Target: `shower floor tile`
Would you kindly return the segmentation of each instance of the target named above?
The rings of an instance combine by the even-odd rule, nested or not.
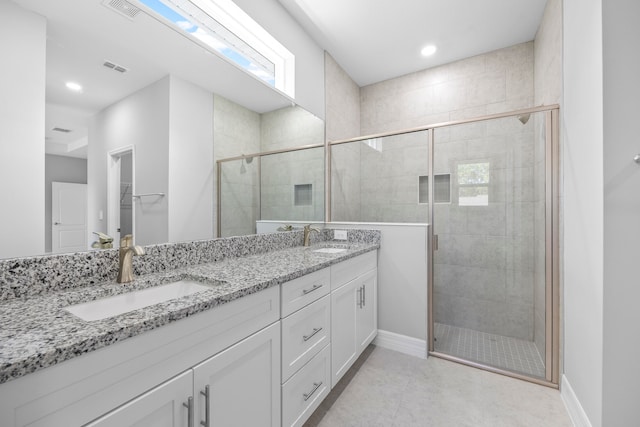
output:
[[[436,340],[435,345],[436,351],[472,361],[541,378],[545,377],[545,369],[542,358],[533,342],[467,329],[439,323],[435,323],[434,332]]]

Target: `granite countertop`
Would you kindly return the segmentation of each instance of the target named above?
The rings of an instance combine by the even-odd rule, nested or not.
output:
[[[313,252],[316,248],[330,246],[329,241],[310,247],[297,247],[211,263],[177,269],[170,272],[144,275],[127,284],[119,284],[114,281],[32,297],[25,300],[13,300],[0,302],[0,384],[136,335],[236,299],[285,282],[378,248],[379,244],[350,243],[343,245],[347,251],[333,254]],[[84,321],[63,309],[68,306],[175,281],[185,278],[212,284],[212,289],[101,320]]]

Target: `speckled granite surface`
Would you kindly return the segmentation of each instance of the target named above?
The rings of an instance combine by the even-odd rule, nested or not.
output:
[[[160,270],[139,276],[134,282],[124,285],[118,284],[112,279],[76,287],[61,285],[54,293],[55,285],[45,282],[45,290],[28,297],[23,296],[0,301],[0,384],[85,353],[120,341],[171,322],[296,278],[344,260],[379,248],[380,232],[354,233],[350,238],[346,252],[336,254],[318,253],[312,250],[317,247],[338,244],[331,242],[323,243],[322,239],[331,237],[331,232],[326,230],[311,248],[286,246],[297,238],[296,232],[263,235],[263,245],[257,248],[242,244],[231,247],[218,246],[225,239],[177,245],[157,245],[158,251],[165,251],[165,261],[159,268],[149,261],[149,270]],[[179,280],[187,278],[214,284],[211,289],[189,296],[169,301],[106,319],[86,322],[65,311],[64,307],[109,296]],[[177,268],[173,266],[185,265],[184,256],[191,260],[210,259],[213,253],[213,261]],[[189,252],[205,251],[198,245],[210,245],[210,253],[193,255]],[[110,254],[105,254],[97,262],[103,262]],[[68,276],[60,272],[65,278],[60,280],[69,280]],[[63,263],[67,267],[73,270],[74,266]],[[45,264],[53,261],[38,260]],[[80,266],[91,271],[92,267]],[[277,248],[280,243],[286,248]],[[248,241],[240,239],[241,244]]]
[[[118,249],[109,249],[67,254],[49,255],[0,260],[0,301],[18,298],[28,298],[57,290],[75,288],[116,279],[118,265]],[[170,243],[144,246],[147,255],[133,258],[135,274],[139,275],[171,271],[177,268],[219,261],[225,259],[245,256],[303,245],[303,231],[297,231],[251,235],[181,243]],[[330,230],[326,230],[319,234],[312,234],[312,243],[331,239]]]

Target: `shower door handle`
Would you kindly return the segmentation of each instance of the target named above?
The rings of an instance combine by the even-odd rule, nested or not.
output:
[[[439,244],[438,235],[434,235],[433,238],[433,250],[436,251],[439,249]]]

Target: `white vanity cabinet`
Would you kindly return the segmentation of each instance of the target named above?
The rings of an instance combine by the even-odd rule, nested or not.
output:
[[[150,391],[89,423],[86,427],[193,427],[197,426],[212,427],[217,426],[234,427],[255,426],[280,427],[280,326],[275,323],[236,344]]]
[[[372,251],[298,278],[154,329],[5,383],[0,385],[0,426],[5,427],[56,427],[60,426],[123,427],[247,427],[301,426],[309,417],[375,336],[377,331],[377,251]]]
[[[253,410],[247,403],[270,402],[268,410],[256,415],[262,422],[243,425],[280,426],[280,288],[276,286],[166,325],[0,385],[0,423],[1,427],[28,426],[33,427],[82,426],[92,422],[96,426],[163,426],[156,420],[161,418],[171,426],[188,426],[188,411],[182,404],[193,398],[194,426],[204,419],[205,400],[199,391],[210,385],[210,407],[223,407],[228,411],[238,409],[240,417]],[[225,390],[229,383],[237,383],[243,390]],[[228,413],[211,414],[212,422]],[[183,375],[188,377],[189,387],[183,387]],[[231,424],[211,422],[210,426]]]
[[[281,322],[282,336],[282,425],[288,427],[301,426],[330,392],[330,362],[331,310],[329,293],[330,289],[330,268],[326,268],[281,285],[282,293],[282,318]]]
[[[331,267],[331,322],[332,326],[331,343],[331,358],[332,366],[331,387],[333,388],[377,334],[377,263],[376,252],[373,251],[338,264]]]
[[[196,403],[196,414],[194,426],[217,427],[241,427],[252,426],[277,427],[281,426],[280,399],[280,325],[276,323],[198,365],[193,369],[194,377],[194,399]]]
[[[192,372],[188,371],[164,383],[145,393],[141,396],[86,425],[86,427],[115,427],[136,426],[141,427],[145,426],[152,427],[189,427],[189,418],[194,416],[189,405],[193,405],[192,399],[193,383]]]

